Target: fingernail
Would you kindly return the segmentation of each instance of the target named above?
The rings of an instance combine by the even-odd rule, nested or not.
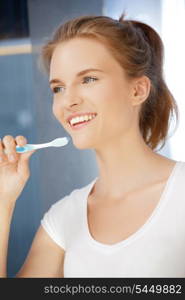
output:
[[[25,139],[21,139],[21,143],[24,144],[26,143],[26,140]]]

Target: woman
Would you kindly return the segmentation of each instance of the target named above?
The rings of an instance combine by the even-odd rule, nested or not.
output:
[[[80,149],[95,149],[99,171],[99,176],[86,186],[73,192],[54,204],[44,216],[34,240],[27,258],[16,277],[185,277],[184,251],[185,247],[184,239],[185,233],[184,219],[185,215],[185,204],[180,199],[185,171],[184,162],[171,160],[154,151],[161,141],[165,143],[168,131],[170,113],[175,112],[178,116],[178,110],[174,99],[164,81],[162,72],[163,56],[163,46],[160,37],[149,25],[136,21],[126,20],[122,14],[118,21],[106,16],[84,16],[70,20],[58,28],[53,37],[43,48],[42,57],[49,74],[50,85],[53,92],[53,114],[71,136],[74,146]],[[5,136],[1,143],[1,155],[2,159],[0,171],[1,211],[1,276],[6,276],[6,262],[9,228],[15,203],[29,177],[29,159],[33,152],[18,155],[15,150],[16,144],[23,145],[27,142],[24,137]],[[8,156],[3,153],[3,148],[7,150]]]

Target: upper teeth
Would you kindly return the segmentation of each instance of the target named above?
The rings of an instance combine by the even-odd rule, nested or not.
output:
[[[75,125],[73,124],[77,123],[90,120],[96,116],[97,115],[94,114],[90,115],[86,115],[78,117],[73,118],[69,121],[71,125]]]

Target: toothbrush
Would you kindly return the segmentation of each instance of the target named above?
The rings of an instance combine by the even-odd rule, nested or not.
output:
[[[16,152],[19,153],[25,153],[25,152],[33,150],[38,149],[49,147],[59,147],[67,145],[69,141],[69,138],[67,137],[63,137],[61,138],[57,138],[50,142],[41,144],[27,144],[24,146],[18,146],[17,144],[16,148]]]

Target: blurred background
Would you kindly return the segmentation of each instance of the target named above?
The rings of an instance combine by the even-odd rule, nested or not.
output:
[[[49,88],[47,76],[42,73],[38,65],[39,52],[42,45],[58,25],[74,17],[90,14],[95,15],[106,15],[117,19],[125,9],[128,18],[133,18],[147,23],[156,29],[162,38],[165,46],[165,59],[164,68],[166,81],[177,102],[180,113],[178,127],[174,133],[175,124],[172,118],[167,143],[159,153],[175,160],[185,160],[185,147],[184,138],[185,118],[183,118],[185,111],[184,73],[185,67],[184,55],[185,51],[185,0],[95,0],[91,1],[81,0],[0,0],[0,7],[0,132],[0,137],[9,134],[14,136],[25,135],[29,143],[45,143],[55,138],[68,135],[57,121],[52,114],[52,98]],[[8,277],[14,277],[23,263],[30,247],[34,236],[45,211],[55,202],[71,192],[74,188],[79,188],[87,184],[96,177],[98,173],[94,153],[90,150],[77,150],[71,143],[63,148],[48,148],[37,151],[30,159],[31,177],[17,202],[12,221],[8,254]]]

